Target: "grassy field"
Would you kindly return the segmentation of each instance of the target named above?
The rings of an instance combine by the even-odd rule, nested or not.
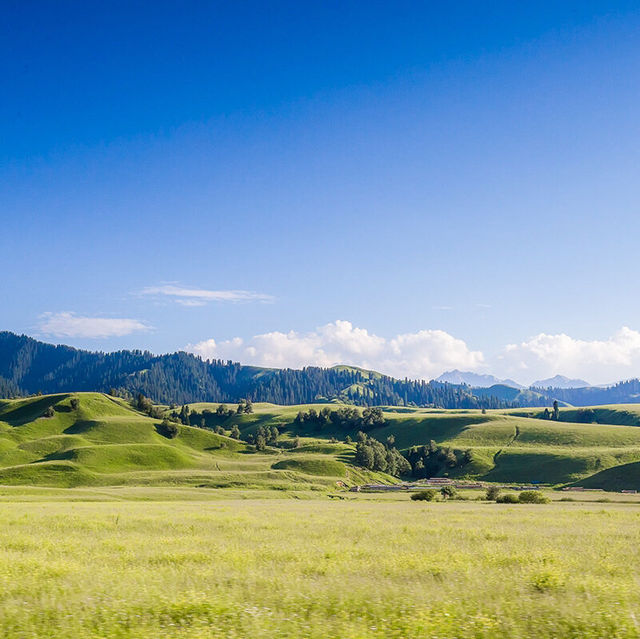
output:
[[[181,488],[88,488],[72,490],[16,487],[0,489],[0,636],[11,638],[133,638],[272,637],[523,638],[637,638],[640,634],[640,504],[559,503],[534,506],[474,502],[414,503],[405,496],[346,495],[346,499],[266,499],[259,496],[285,496],[277,491],[258,493]]]
[[[206,409],[210,427],[219,426],[228,434],[233,425],[239,425],[243,437],[256,432],[260,426],[277,427],[285,444],[298,436],[302,445],[298,449],[270,448],[259,454],[242,442],[212,431],[180,425],[176,439],[164,437],[159,423],[120,400],[96,393],[76,393],[14,400],[0,400],[0,484],[36,484],[63,487],[125,485],[181,485],[232,488],[295,490],[301,488],[323,492],[334,488],[339,480],[349,484],[395,481],[388,476],[364,471],[353,465],[355,446],[344,442],[347,435],[355,439],[356,433],[327,424],[321,427],[293,422],[299,410],[309,410],[309,406],[279,406],[256,403],[253,414],[216,418],[214,404],[191,404],[199,419]],[[575,409],[561,409],[561,422],[538,419],[542,411],[510,411],[444,410],[385,407],[386,426],[372,429],[369,434],[382,442],[392,434],[400,451],[434,440],[438,445],[471,452],[471,462],[448,473],[453,476],[500,482],[540,482],[553,485],[576,484],[613,490],[640,488],[640,405],[594,407],[595,423],[576,423],[569,420],[581,418]],[[54,408],[52,417],[42,416],[49,407]]]

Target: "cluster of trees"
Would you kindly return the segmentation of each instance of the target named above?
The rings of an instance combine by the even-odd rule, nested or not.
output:
[[[358,433],[355,457],[355,463],[360,466],[366,469],[385,472],[394,476],[401,476],[407,474],[412,470],[408,462],[393,445],[393,440],[388,440],[386,445],[371,437],[362,431]]]
[[[602,388],[598,387],[573,388],[563,389],[559,388],[547,389],[534,389],[544,394],[550,399],[555,399],[562,402],[576,406],[584,406],[608,404],[623,403],[634,403],[640,401],[640,379],[636,378],[630,380],[619,382],[609,387]]]
[[[176,405],[171,405],[172,411],[169,417],[184,424],[213,430],[218,433],[226,432],[222,425],[229,419],[240,415],[253,413],[253,405],[251,400],[240,399],[235,409],[228,408],[226,404],[219,404],[216,410],[204,409],[200,414],[198,411],[192,410],[187,405],[183,405],[178,412]]]
[[[16,383],[12,381],[0,376],[0,398],[12,399],[20,397],[26,394]]]
[[[259,426],[255,433],[256,434],[248,434],[245,439],[246,442],[255,446],[256,450],[261,451],[265,449],[267,445],[270,446],[277,446],[280,433],[277,427],[273,426],[271,427]]]
[[[376,407],[369,407],[364,409],[362,413],[355,407],[344,407],[336,409],[332,409],[327,406],[318,411],[312,408],[307,411],[299,411],[294,421],[295,424],[300,425],[304,424],[313,426],[319,429],[327,425],[343,430],[358,430],[367,431],[376,427],[380,427],[386,424],[382,410]]]
[[[418,446],[413,446],[407,452],[407,460],[410,466],[411,474],[417,478],[426,478],[436,476],[451,469],[460,468],[469,463],[472,459],[470,450],[461,450],[438,446],[432,439],[428,445]]]
[[[253,405],[251,399],[241,399],[237,405],[236,414],[249,414],[253,413]]]
[[[154,405],[151,399],[150,399],[141,393],[138,393],[137,397],[130,402],[134,408],[146,414],[154,419],[164,419],[164,411],[159,407]]]

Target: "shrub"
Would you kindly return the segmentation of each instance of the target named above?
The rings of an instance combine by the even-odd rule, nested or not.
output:
[[[50,406],[44,411],[43,416],[43,417],[50,418],[54,416],[55,412],[53,406]]]
[[[457,491],[455,487],[453,486],[443,486],[440,491],[444,499],[455,499],[457,496]]]
[[[77,410],[79,406],[79,399],[74,397],[75,398],[71,398],[70,403],[71,407],[73,410]]]
[[[545,495],[538,491],[522,491],[519,496],[519,502],[521,503],[536,504],[549,503],[550,499]]]
[[[564,585],[564,577],[561,573],[547,569],[535,572],[531,575],[530,582],[534,589],[540,592],[545,592],[562,588]]]
[[[428,490],[423,490],[415,493],[411,495],[411,500],[416,501],[434,501],[436,497],[437,492],[432,489],[426,489]]]
[[[177,438],[179,432],[178,426],[174,422],[164,419],[158,428],[158,432],[163,436],[169,439]]]
[[[486,499],[490,501],[497,501],[500,495],[501,490],[499,486],[489,486],[486,490]]]
[[[507,504],[513,504],[520,503],[519,500],[518,495],[511,493],[508,493],[501,495],[496,499],[496,503]]]

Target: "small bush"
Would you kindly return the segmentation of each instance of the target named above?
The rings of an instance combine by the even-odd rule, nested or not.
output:
[[[558,501],[563,502],[575,502],[576,500],[575,498],[571,497],[563,497]]]
[[[55,412],[53,406],[50,406],[44,411],[43,416],[43,417],[50,418],[54,416]]]
[[[518,495],[511,493],[507,493],[502,495],[501,495],[496,499],[496,503],[507,504],[514,504],[519,503]]]
[[[500,495],[501,490],[499,486],[489,486],[486,490],[486,499],[490,501],[497,501]]]
[[[157,429],[160,434],[165,437],[169,439],[173,439],[177,437],[179,433],[179,429],[176,423],[172,422],[165,418]]]
[[[457,491],[455,487],[453,486],[443,486],[440,491],[444,499],[455,499],[457,496]]]
[[[70,403],[71,407],[73,410],[77,410],[79,406],[79,399],[74,397],[75,398],[71,398]]]
[[[561,573],[547,569],[535,572],[531,575],[530,582],[534,589],[540,592],[545,592],[559,589],[564,586],[564,577]]]
[[[428,489],[427,490],[423,490],[415,493],[411,495],[411,500],[416,501],[434,501],[436,497],[437,493],[434,489]]]
[[[550,499],[542,493],[537,491],[524,491],[520,493],[519,498],[519,503],[536,504],[540,504],[549,503]]]

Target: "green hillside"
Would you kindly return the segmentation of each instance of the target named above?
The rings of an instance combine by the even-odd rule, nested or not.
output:
[[[243,442],[203,429],[179,425],[177,437],[170,439],[163,435],[160,422],[140,413],[121,400],[97,393],[77,393],[0,401],[0,484],[37,484],[57,486],[147,484],[165,485],[178,484],[220,487],[237,486],[267,488],[297,488],[324,489],[335,485],[336,480],[359,482],[390,478],[360,471],[352,466],[353,446],[325,444],[320,452],[314,452],[312,444],[318,441],[309,437],[307,446],[290,452],[275,448],[256,454]],[[48,408],[53,408],[53,416],[45,416]]]
[[[190,404],[192,423],[206,428],[177,425],[177,436],[170,439],[161,427],[161,421],[140,413],[124,401],[98,393],[74,393],[0,401],[0,484],[35,484],[70,487],[84,485],[183,485],[324,490],[335,487],[338,480],[350,484],[396,480],[388,475],[363,470],[354,464],[355,445],[346,438],[356,439],[359,428],[328,422],[321,425],[295,420],[299,411],[327,410],[327,405],[282,406],[255,403],[253,414],[238,414],[229,410],[220,416],[217,404]],[[556,485],[574,483],[592,487],[640,489],[640,405],[560,409],[560,421],[543,420],[541,412],[419,409],[385,406],[382,423],[367,430],[368,436],[383,442],[393,436],[397,448],[404,453],[433,441],[439,447],[464,454],[465,463],[441,469],[438,474],[503,482],[542,482]],[[253,446],[227,436],[238,425],[242,440],[258,433],[260,428],[278,429],[278,444],[257,452]],[[341,409],[341,404],[331,404],[329,409]],[[593,420],[579,423],[570,420]]]
[[[533,418],[541,413],[498,411],[422,409],[384,407],[385,425],[368,431],[368,435],[384,442],[392,434],[396,447],[404,453],[412,446],[421,446],[433,439],[438,446],[471,451],[471,461],[463,467],[450,470],[448,476],[475,478],[500,482],[538,482],[556,484],[577,482],[605,470],[640,460],[640,428],[632,424],[640,424],[640,405],[594,407],[598,419],[609,419],[612,423],[575,423],[564,420],[576,415],[574,409],[561,409],[562,421],[558,422]],[[348,435],[354,439],[357,432],[327,424],[321,428],[293,422],[299,410],[322,410],[324,405],[282,407],[270,404],[255,404],[253,414],[227,417],[219,423],[229,429],[231,423],[238,424],[243,435],[255,433],[259,426],[277,426],[285,437],[344,438]],[[209,404],[194,404],[190,407],[199,413],[205,410],[214,411],[217,406]],[[627,488],[640,488],[640,480],[630,473]]]

